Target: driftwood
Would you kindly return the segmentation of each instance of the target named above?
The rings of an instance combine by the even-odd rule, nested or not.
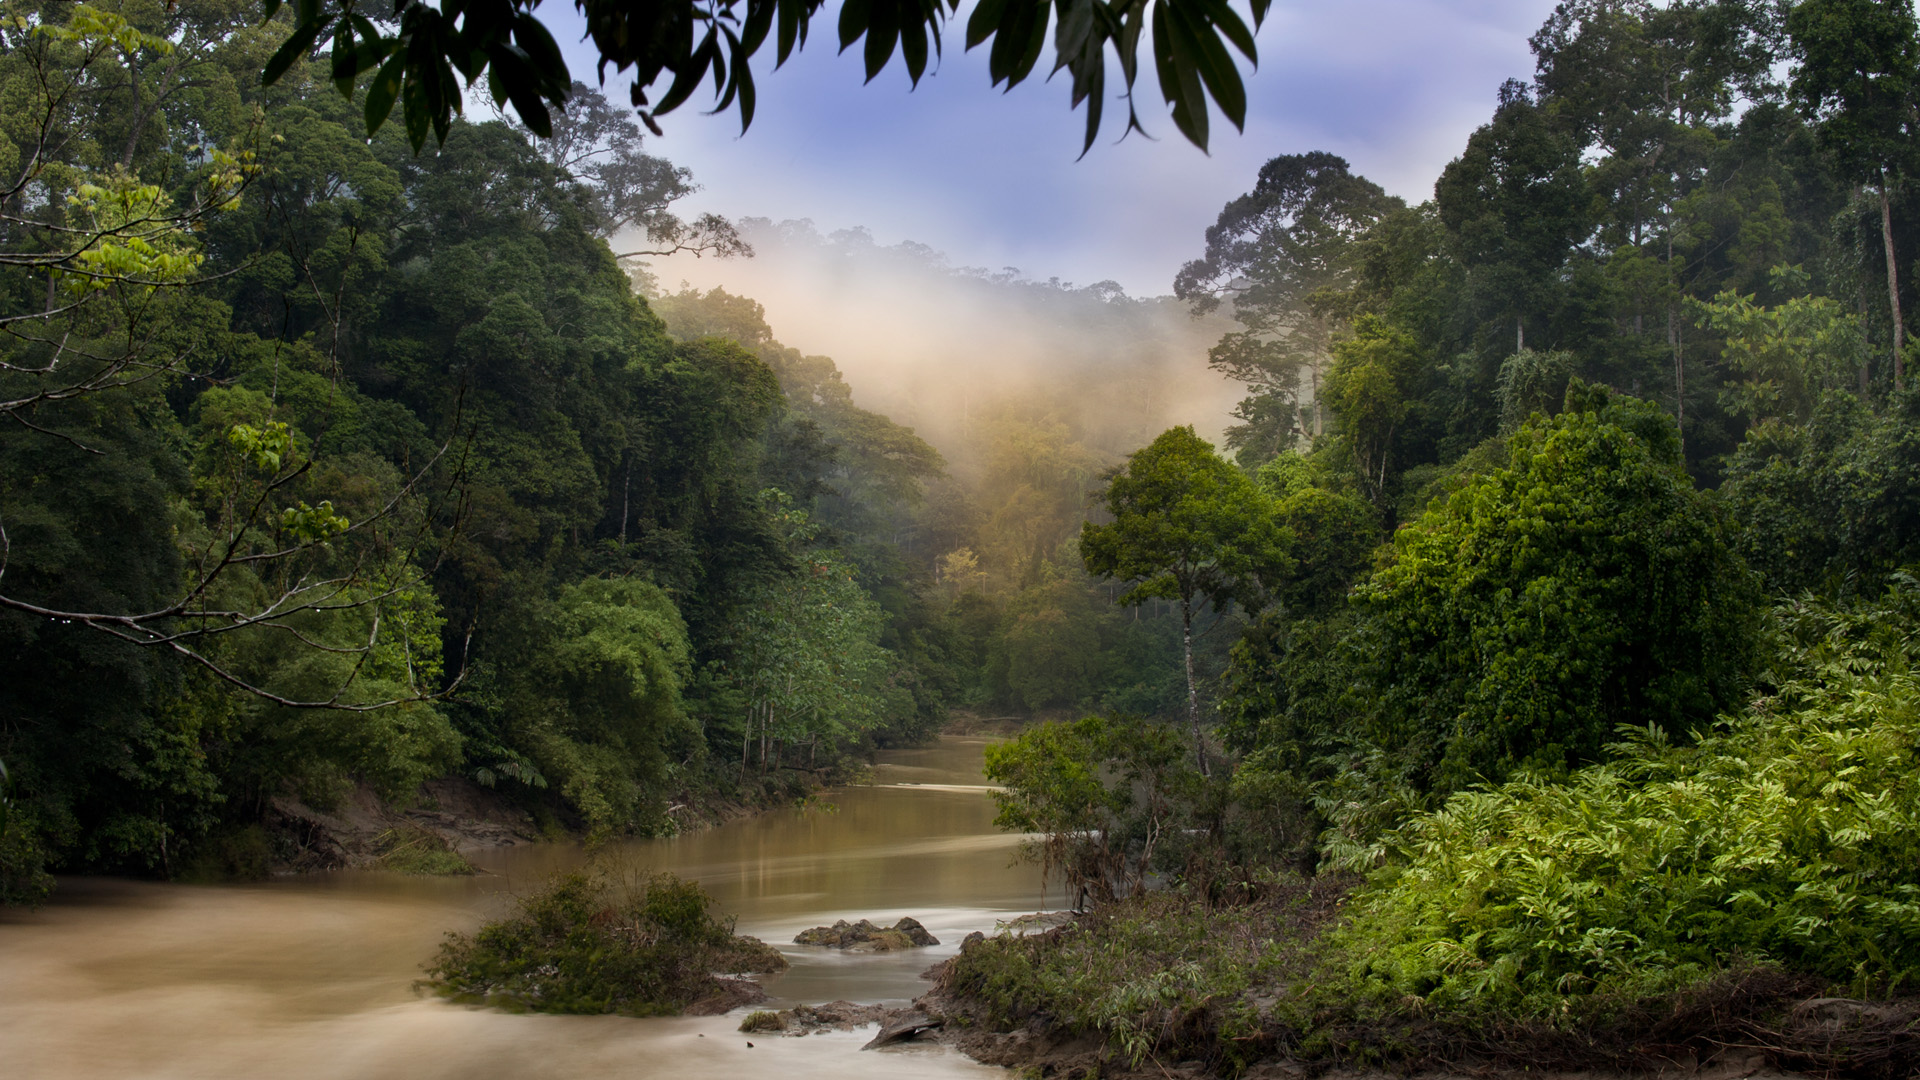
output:
[[[941,1018],[932,1017],[922,1011],[914,1010],[899,1016],[884,1025],[879,1033],[861,1049],[868,1050],[912,1039],[926,1031],[943,1027],[945,1020]]]

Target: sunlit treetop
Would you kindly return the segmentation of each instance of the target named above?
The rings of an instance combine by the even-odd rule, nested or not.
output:
[[[572,78],[557,43],[536,12],[542,0],[391,0],[291,0],[292,32],[263,70],[263,83],[273,84],[301,57],[328,43],[335,86],[351,99],[359,77],[371,72],[363,104],[369,132],[380,128],[397,107],[416,153],[431,130],[442,142],[467,86],[484,79],[497,106],[511,105],[529,129],[544,138],[552,131],[551,111],[565,105]],[[1072,108],[1088,103],[1083,155],[1102,127],[1108,46],[1119,64],[1128,112],[1126,131],[1144,131],[1132,96],[1143,35],[1149,38],[1157,81],[1177,129],[1203,151],[1209,140],[1209,100],[1239,129],[1244,130],[1247,91],[1229,47],[1257,65],[1254,37],[1272,0],[1248,0],[1252,27],[1224,0],[979,0],[966,21],[966,49],[988,43],[992,85],[1012,88],[1033,73],[1052,29],[1054,62],[1049,74],[1065,70],[1071,77]],[[679,108],[711,78],[716,112],[737,111],[745,131],[758,104],[751,62],[772,37],[777,69],[806,44],[812,20],[824,10],[826,0],[573,0],[601,57],[599,71],[633,72],[631,99],[642,121],[658,135],[658,117]],[[844,0],[836,22],[841,52],[859,43],[869,82],[899,52],[914,86],[941,54],[943,28],[959,16],[960,0]],[[261,0],[267,19],[279,13],[284,0]]]

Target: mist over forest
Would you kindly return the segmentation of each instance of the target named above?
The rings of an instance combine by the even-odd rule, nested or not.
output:
[[[1242,391],[1234,381],[1208,367],[1207,352],[1232,324],[1223,313],[1198,316],[1171,295],[1131,298],[1113,282],[1079,283],[1032,279],[1016,268],[955,267],[941,253],[911,241],[881,246],[865,229],[851,228],[824,235],[810,222],[744,218],[736,224],[755,254],[746,260],[678,256],[653,262],[651,296],[719,287],[759,302],[776,337],[798,350],[833,357],[860,404],[913,428],[963,470],[973,467],[979,451],[972,421],[1011,412],[1066,421],[1089,447],[1117,459],[1172,425],[1192,424],[1204,436],[1218,440]]]
[[[1911,0],[1567,0],[1529,38],[1536,70],[1502,84],[1427,195],[1400,198],[1328,151],[1280,147],[1198,236],[1163,297],[952,264],[930,247],[684,207],[697,185],[656,122],[687,96],[624,100],[572,79],[531,4],[400,5],[391,25],[338,3],[21,0],[0,7],[0,903],[60,908],[67,875],[218,884],[335,870],[457,878],[491,845],[581,861],[741,820],[779,823],[804,848],[833,789],[892,799],[917,784],[870,784],[876,763],[976,737],[960,784],[978,828],[861,850],[859,874],[892,888],[900,854],[1016,849],[1071,905],[1016,933],[985,909],[901,1027],[1046,1076],[1315,1075],[1356,1065],[1455,1074],[1784,1068],[1885,1080],[1920,1074],[1920,349],[1920,25]],[[516,898],[513,913],[447,945],[424,983],[459,1001],[533,1012],[723,1013],[761,1000],[734,963],[771,977],[786,954],[743,938],[697,882],[604,874],[604,862]],[[1213,109],[1240,127],[1254,31],[1228,3],[1161,0],[1114,9],[1010,0],[974,9],[995,34],[996,83],[1019,81],[1053,35],[1077,93],[1102,93],[1107,50],[1153,49],[1175,129],[1204,150]],[[654,59],[748,116],[756,99],[743,63],[772,25],[818,6],[721,3],[699,14],[711,33],[754,22],[731,56],[666,35],[595,35],[618,69]],[[871,78],[899,51],[917,80],[942,8],[846,4],[839,20]],[[715,1034],[817,1031],[796,1004]],[[451,93],[486,67],[497,110],[463,115]],[[891,948],[932,947],[907,923],[850,927]],[[827,908],[828,872],[776,900]]]

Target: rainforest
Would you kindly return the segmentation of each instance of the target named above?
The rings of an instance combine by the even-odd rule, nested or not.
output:
[[[0,957],[0,1056],[33,1076],[288,1071],[309,1075],[606,1075],[617,1061],[685,1075],[1281,1076],[1386,1073],[1911,1077],[1920,1057],[1920,349],[1908,337],[1920,267],[1920,29],[1910,0],[1566,0],[1528,40],[1534,74],[1505,81],[1432,184],[1409,199],[1327,150],[1274,151],[1195,234],[1160,296],[962,265],[928,245],[710,209],[658,123],[703,75],[750,122],[753,51],[677,58],[667,104],[576,80],[538,45],[536,4],[507,3],[497,42],[462,5],[305,3],[0,0]],[[1234,123],[1241,20],[1214,3],[1202,29],[1153,31],[1175,129],[1206,148],[1208,102]],[[840,45],[865,32],[869,79],[941,18],[847,4]],[[1067,61],[1075,99],[1112,44],[1133,89],[1131,22]],[[985,5],[1008,46],[1018,4]]]

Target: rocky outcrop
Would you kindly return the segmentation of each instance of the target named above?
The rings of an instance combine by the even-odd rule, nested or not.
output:
[[[910,917],[903,917],[891,927],[882,927],[864,918],[853,924],[841,919],[831,926],[815,927],[796,936],[793,943],[858,951],[887,951],[938,945],[939,941],[926,931],[922,924]]]

